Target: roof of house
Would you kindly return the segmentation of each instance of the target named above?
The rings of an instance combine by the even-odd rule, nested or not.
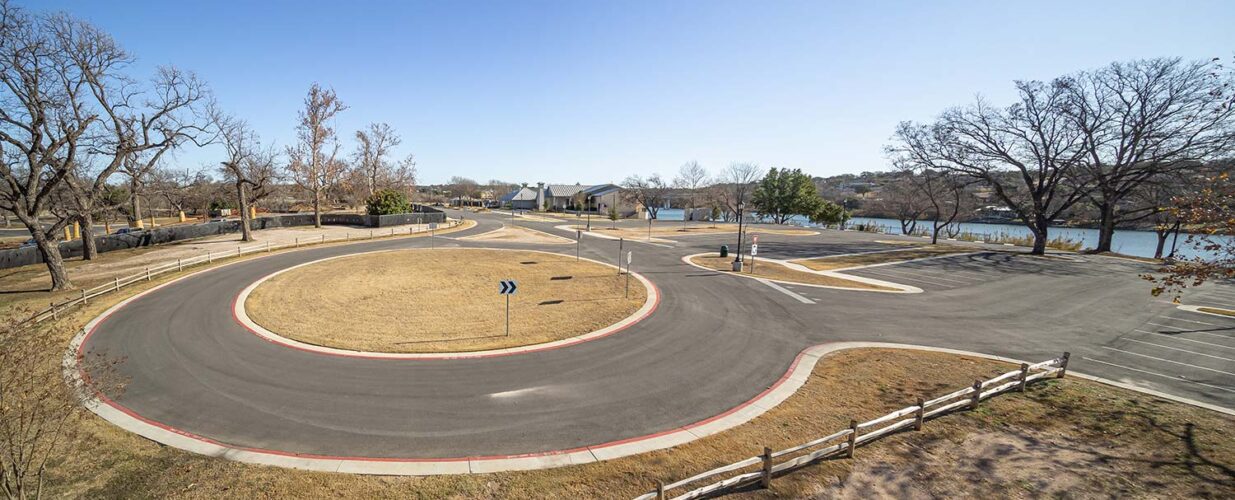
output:
[[[532,201],[536,200],[536,190],[528,187],[522,187],[505,195],[500,198],[500,202],[525,201]]]
[[[621,189],[620,186],[613,184],[601,184],[599,185],[588,186],[584,191],[588,196],[597,196],[606,194]]]
[[[589,187],[580,184],[570,185],[551,184],[546,186],[546,196],[549,197],[568,198],[573,196]]]

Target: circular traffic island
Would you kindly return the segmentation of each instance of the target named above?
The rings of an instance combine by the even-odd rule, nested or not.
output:
[[[450,248],[385,251],[327,259],[290,268],[260,280],[240,305],[248,319],[275,335],[314,346],[373,353],[436,353],[481,351],[535,345],[614,330],[644,317],[654,306],[649,289],[638,276],[629,281],[612,266],[559,254],[531,251]],[[500,295],[503,279],[517,282],[515,294]],[[507,333],[507,297],[509,301],[509,329]]]

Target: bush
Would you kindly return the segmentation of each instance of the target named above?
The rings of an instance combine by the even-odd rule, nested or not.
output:
[[[411,212],[411,204],[407,196],[404,192],[390,189],[384,189],[376,192],[366,199],[367,213],[370,215],[385,215],[405,213]]]

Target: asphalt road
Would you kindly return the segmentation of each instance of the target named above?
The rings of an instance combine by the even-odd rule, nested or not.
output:
[[[270,272],[324,257],[383,249],[428,247],[428,238],[382,240],[284,253],[224,266],[159,289],[114,312],[88,339],[85,350],[125,358],[119,367],[130,383],[115,399],[141,417],[229,445],[301,454],[360,457],[429,458],[522,454],[574,448],[666,431],[703,420],[741,404],[775,383],[803,348],[830,341],[869,340],[948,347],[1036,361],[1072,351],[1072,369],[1222,406],[1235,408],[1235,320],[1187,312],[1149,294],[1149,285],[1137,276],[1153,268],[1144,264],[1102,257],[1048,258],[989,252],[865,269],[854,274],[920,287],[921,294],[884,294],[787,285],[795,297],[755,280],[706,271],[684,264],[680,257],[735,244],[731,236],[690,235],[668,246],[626,241],[635,256],[633,269],[656,283],[663,297],[654,315],[618,334],[556,350],[483,359],[387,360],[331,356],[285,348],[252,335],[231,317],[231,301],[244,287]],[[891,248],[884,235],[828,231],[816,236],[760,235],[760,257],[795,258]],[[437,238],[436,246],[536,248],[568,254],[573,248],[458,240],[454,237],[498,229],[509,217],[467,214],[481,223],[474,229]],[[617,241],[584,237],[582,255],[611,263],[618,258]],[[1184,298],[1235,307],[1235,288],[1211,285]],[[568,235],[546,222],[520,222],[536,229]]]

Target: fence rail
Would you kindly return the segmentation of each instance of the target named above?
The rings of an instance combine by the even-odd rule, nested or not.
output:
[[[974,409],[983,400],[1014,389],[1023,392],[1029,383],[1049,377],[1062,378],[1066,372],[1070,354],[1066,351],[1061,357],[1033,364],[1023,363],[1020,368],[986,380],[975,380],[973,385],[928,401],[919,399],[916,404],[865,422],[851,421],[848,429],[776,452],[765,447],[762,454],[754,456],[670,483],[658,483],[656,490],[638,496],[635,500],[681,500],[701,498],[757,484],[765,488],[769,487],[774,477],[828,459],[852,457],[855,448],[910,427],[919,431],[926,420],[963,408]],[[669,491],[734,472],[741,473],[687,491],[677,496],[669,496]],[[829,446],[817,448],[828,443],[834,443]],[[779,464],[775,460],[784,458]],[[784,457],[800,454],[791,458]]]
[[[275,250],[327,243],[357,241],[396,236],[396,230],[392,228],[387,231],[381,230],[355,231],[359,236],[353,238],[351,230],[338,238],[328,239],[325,234],[312,238],[295,238],[293,242],[274,244],[268,241],[246,247],[238,245],[235,251],[215,251],[194,257],[177,259],[167,263],[145,268],[142,272],[127,276],[114,278],[112,282],[88,289],[82,289],[79,296],[60,302],[52,302],[50,306],[37,312],[18,325],[36,324],[49,319],[58,319],[58,315],[75,306],[88,305],[89,300],[108,293],[117,292],[124,287],[139,282],[150,281],[153,277],[170,272],[179,272],[188,267],[212,263],[216,260],[242,256],[247,254],[271,252]],[[427,228],[417,232],[417,228],[428,224],[415,224],[408,228],[407,234],[427,231]],[[453,228],[463,221],[447,219],[447,224],[440,229]]]

